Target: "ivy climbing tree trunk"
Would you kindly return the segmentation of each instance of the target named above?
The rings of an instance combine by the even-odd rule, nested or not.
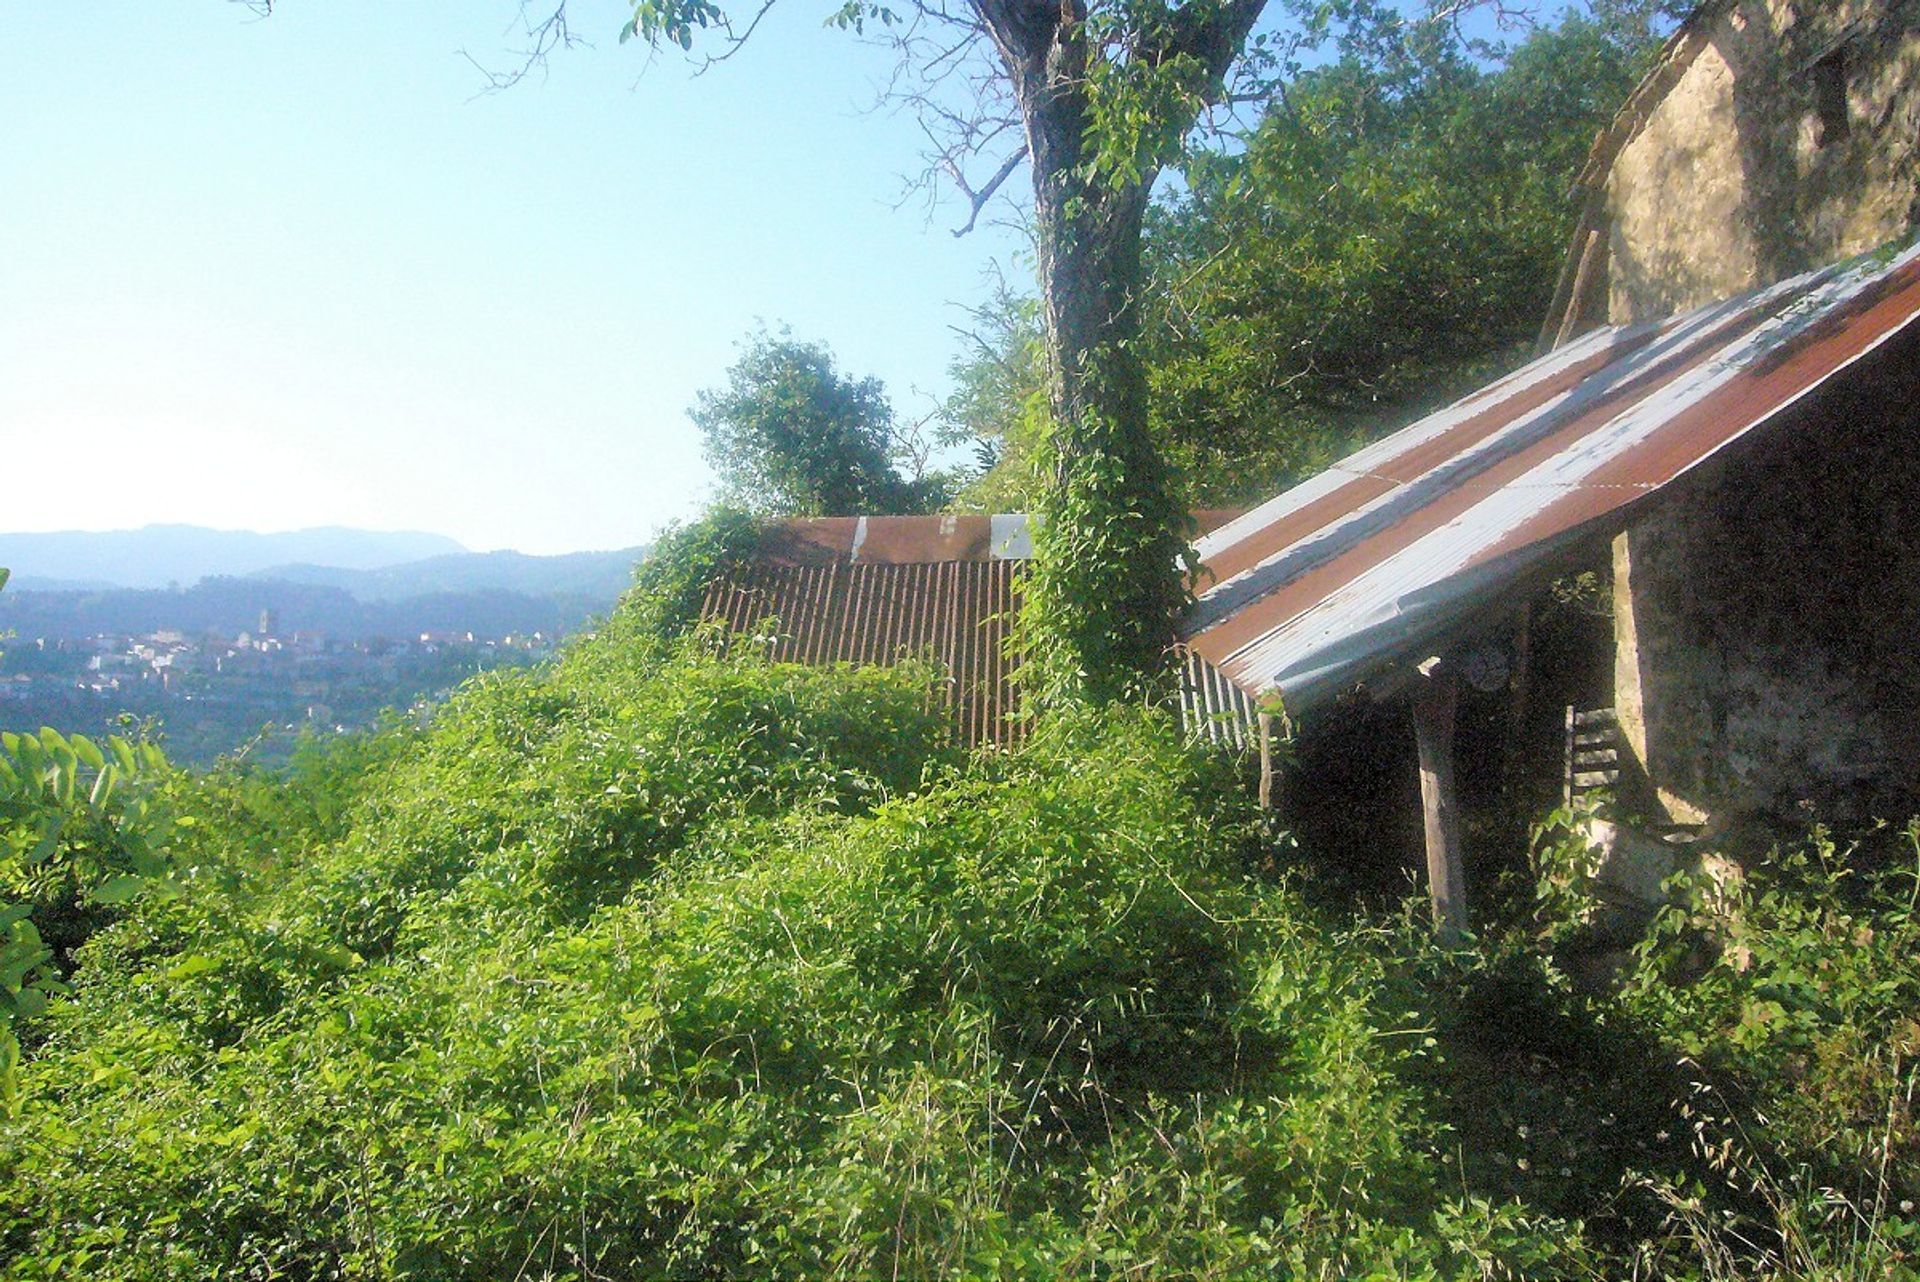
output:
[[[1204,109],[1223,100],[1227,78],[1269,0],[1090,0],[882,0],[844,0],[828,20],[843,27],[893,29],[904,60],[921,62],[926,93],[904,95],[934,118],[959,129],[961,152],[1000,136],[935,100],[977,39],[989,40],[999,63],[979,92],[998,101],[1009,88],[1026,140],[981,193],[966,186],[974,216],[1025,154],[1035,190],[1036,234],[1052,384],[1052,478],[1036,541],[1037,563],[1029,588],[1028,655],[1044,696],[1102,700],[1139,694],[1156,687],[1188,588],[1183,563],[1189,524],[1149,430],[1145,376],[1137,349],[1142,223],[1155,176],[1176,155]],[[720,0],[633,0],[633,16],[621,35],[691,50],[697,35],[718,36],[727,49],[703,65],[724,59],[752,36],[774,0],[764,0],[738,27]],[[536,57],[568,38],[565,0],[533,30]]]
[[[1191,525],[1150,431],[1145,370],[1137,350],[1143,219],[1158,166],[1211,100],[1265,3],[1188,4],[1151,32],[1137,34],[1126,66],[1139,97],[1161,108],[1130,138],[1112,88],[1128,79],[1109,75],[1082,0],[980,0],[979,11],[1007,70],[1024,127],[1034,186],[1036,248],[1051,379],[1050,476],[1030,583],[1026,638],[1041,697],[1106,700],[1152,694],[1170,668],[1167,652],[1188,593],[1186,556]]]

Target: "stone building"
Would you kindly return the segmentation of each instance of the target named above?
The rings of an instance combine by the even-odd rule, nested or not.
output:
[[[1616,702],[1640,800],[1659,817],[1683,823],[1787,810],[1804,801],[1837,820],[1907,813],[1920,797],[1920,364],[1906,350],[1855,371],[1797,423],[1703,469],[1615,539],[1613,554],[1617,627]],[[1910,236],[1920,206],[1920,2],[1739,0],[1703,5],[1669,44],[1659,65],[1597,144],[1581,186],[1582,212],[1549,331],[1567,337],[1594,323],[1634,324],[1741,293]]]
[[[1920,2],[1709,0],[1686,21],[1595,148],[1576,193],[1576,226],[1535,362],[1348,458],[1203,538],[1198,550],[1211,576],[1183,630],[1189,659],[1269,712],[1335,721],[1354,699],[1408,708],[1416,731],[1428,872],[1442,928],[1463,926],[1465,886],[1453,792],[1456,705],[1526,699],[1528,605],[1557,576],[1612,561],[1619,801],[1649,822],[1689,825],[1798,811],[1803,802],[1835,821],[1920,811],[1920,279],[1914,228],[1920,173]]]

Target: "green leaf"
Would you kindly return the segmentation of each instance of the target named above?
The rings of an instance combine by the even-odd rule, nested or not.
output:
[[[182,979],[218,969],[219,963],[214,959],[198,953],[184,958],[166,972],[170,979]]]
[[[33,849],[27,856],[24,862],[29,866],[36,866],[50,860],[57,851],[61,834],[65,821],[65,815],[56,815]]]
[[[147,886],[147,880],[141,876],[121,874],[109,878],[90,891],[90,898],[98,904],[118,904],[128,902],[138,895]]]
[[[105,764],[105,759],[99,748],[83,735],[75,734],[70,741],[70,745],[81,762],[96,770],[103,768]]]
[[[101,767],[93,785],[89,798],[89,803],[96,811],[104,808],[111,796],[114,788],[117,775],[115,767],[109,764]]]

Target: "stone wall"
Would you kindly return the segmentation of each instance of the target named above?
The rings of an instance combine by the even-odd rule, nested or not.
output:
[[[1920,0],[1726,0],[1702,13],[1686,67],[1615,160],[1607,182],[1609,318],[1617,322],[1650,320],[1766,284],[1814,266],[1881,245],[1914,225],[1920,181]]]
[[[1643,773],[1622,783],[1644,807],[1676,822],[1792,813],[1803,801],[1834,821],[1903,817],[1920,810],[1920,339],[1904,339],[1746,447],[1663,493],[1655,510],[1615,541],[1616,693],[1624,740]]]

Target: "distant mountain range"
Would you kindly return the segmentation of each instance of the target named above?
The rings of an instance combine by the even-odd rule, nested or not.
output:
[[[276,633],[286,637],[303,631],[345,641],[408,638],[428,631],[493,639],[540,632],[551,638],[566,635],[611,608],[614,599],[569,593],[534,594],[493,589],[423,594],[395,600],[364,601],[335,586],[216,576],[184,590],[115,588],[92,592],[16,590],[10,585],[0,595],[0,632],[11,630],[16,637],[0,644],[0,651],[20,648],[37,640],[70,641],[98,635],[138,636],[170,629],[195,637],[211,632],[226,638],[259,630],[262,611],[272,611]]]
[[[100,633],[141,634],[165,627],[193,633],[211,630],[231,635],[257,626],[261,610],[273,610],[282,632],[311,631],[347,639],[441,631],[491,636],[532,632],[560,635],[609,610],[626,588],[644,548],[537,557],[509,551],[473,554],[443,536],[418,533],[381,533],[334,527],[267,535],[184,526],[149,526],[142,529],[102,533],[0,534],[0,564],[14,571],[0,599],[0,631],[12,627],[21,638],[77,638]]]
[[[374,570],[419,560],[472,554],[450,537],[418,532],[377,532],[339,527],[324,527],[272,534],[219,530],[189,525],[151,525],[137,529],[102,532],[74,531],[0,534],[0,563],[13,571],[12,587],[25,590],[188,587],[207,577],[251,575],[268,568],[296,563],[356,570]]]
[[[430,594],[499,590],[535,596],[577,596],[610,603],[631,584],[633,566],[645,552],[643,546],[610,552],[587,552],[537,557],[511,551],[446,555],[372,569],[356,569],[310,564],[281,565],[255,572],[250,578],[339,588],[366,602],[393,601]]]
[[[509,551],[473,553],[445,536],[415,532],[374,532],[335,526],[273,534],[218,530],[186,525],[152,525],[128,531],[0,534],[0,565],[12,570],[11,590],[100,592],[115,589],[189,588],[205,579],[238,577],[338,588],[365,602],[385,602],[432,594],[501,591],[540,597],[561,596],[609,604],[630,584],[632,568],[645,548],[538,556]]]

